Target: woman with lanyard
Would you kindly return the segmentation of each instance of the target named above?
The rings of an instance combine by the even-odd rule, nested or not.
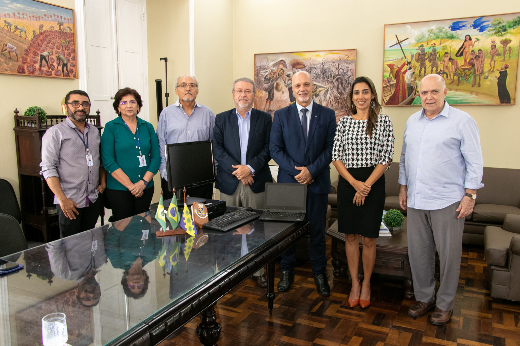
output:
[[[106,170],[109,174],[107,180],[106,198],[112,209],[113,220],[117,221],[149,210],[154,191],[153,184],[153,177],[158,171],[161,160],[157,135],[152,125],[136,116],[143,105],[139,92],[130,88],[125,88],[118,91],[114,98],[113,106],[119,117],[107,123],[101,138],[101,145],[102,161]]]
[[[124,270],[121,282],[124,294],[129,297],[136,299],[143,297],[147,292],[150,279],[144,267],[149,263],[156,259],[162,247],[162,242],[151,229],[151,215],[147,212],[120,221],[114,222],[108,230],[106,238],[106,254],[113,268],[123,269]]]

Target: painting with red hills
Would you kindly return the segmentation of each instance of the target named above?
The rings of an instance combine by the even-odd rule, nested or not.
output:
[[[9,74],[72,79],[77,79],[77,69],[74,22],[74,11],[70,9],[32,0],[0,0],[0,73]]]

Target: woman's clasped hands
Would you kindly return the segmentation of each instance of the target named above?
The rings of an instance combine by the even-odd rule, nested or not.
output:
[[[365,198],[371,190],[371,186],[363,182],[356,180],[350,184],[355,188],[356,192],[355,197],[354,195],[353,203],[358,206],[363,205],[364,203]]]

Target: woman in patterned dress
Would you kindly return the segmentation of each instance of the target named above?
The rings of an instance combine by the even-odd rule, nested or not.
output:
[[[349,306],[354,307],[359,304],[363,308],[370,306],[370,280],[376,257],[376,239],[379,235],[379,231],[385,200],[385,185],[384,172],[391,163],[394,151],[394,139],[392,123],[388,116],[380,113],[381,108],[373,82],[368,77],[358,77],[354,81],[347,98],[347,103],[352,115],[341,118],[338,124],[335,136],[332,161],[340,176],[338,186],[338,231],[346,234],[346,252],[349,270],[352,278],[352,285],[349,297]],[[363,284],[358,278],[359,258],[359,236],[361,236],[363,246],[362,257],[364,276]]]

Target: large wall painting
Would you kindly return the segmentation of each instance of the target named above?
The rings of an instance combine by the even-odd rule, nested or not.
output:
[[[441,75],[445,80],[448,89],[447,102],[453,105],[499,105],[516,104],[516,87],[518,66],[520,31],[520,13],[493,15],[443,20],[385,25],[382,105],[390,106],[421,105],[418,93],[418,84],[425,75],[433,73]]]
[[[335,110],[337,120],[347,114],[346,101],[347,94],[355,77],[356,55],[356,49],[344,49],[340,50],[311,51],[279,53],[255,54],[254,60],[256,92],[255,99],[255,108],[268,112],[273,116],[275,111],[296,102],[292,90],[292,75],[299,71],[306,71],[310,73],[313,79],[315,86],[313,97],[317,103]]]
[[[20,75],[28,75],[72,79],[77,78],[77,68],[74,23],[74,14],[73,10],[33,0],[0,0],[0,73]]]

